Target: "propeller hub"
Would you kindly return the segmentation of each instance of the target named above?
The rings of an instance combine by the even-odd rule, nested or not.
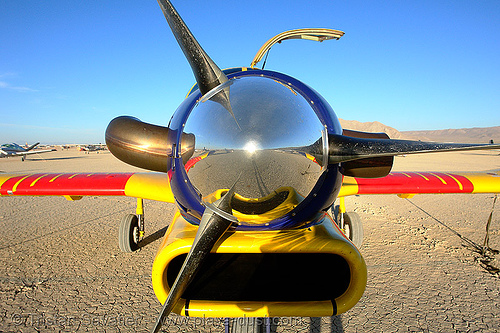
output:
[[[193,157],[181,167],[173,170],[172,190],[181,205],[189,209],[190,202],[197,201],[201,208],[215,192],[230,188],[235,182],[234,191],[245,205],[237,205],[242,210],[233,214],[264,215],[268,217],[256,219],[262,224],[268,224],[287,215],[296,217],[296,207],[306,198],[318,195],[315,188],[327,168],[323,156],[313,156],[307,153],[305,148],[323,142],[325,131],[336,133],[341,131],[338,121],[332,110],[317,93],[293,78],[275,72],[256,70],[241,73],[203,95],[195,91],[176,112],[171,123],[171,128],[195,136],[195,145]],[[291,195],[295,197],[295,203],[286,200]],[[333,192],[333,187],[322,191]],[[255,221],[245,226],[255,226]],[[182,143],[176,148],[182,150]]]

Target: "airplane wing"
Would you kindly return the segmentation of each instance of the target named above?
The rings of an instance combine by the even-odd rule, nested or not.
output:
[[[0,174],[0,196],[17,196],[21,195],[36,196],[63,196],[70,200],[75,200],[85,196],[127,196],[171,203],[175,203],[167,173],[146,172],[144,173],[72,173],[28,174]],[[495,171],[464,173],[423,172],[392,172],[386,177],[368,179],[364,178],[344,177],[339,197],[368,194],[397,194],[404,197],[408,197],[416,194],[445,193],[500,193],[500,170]]]
[[[343,197],[352,195],[371,194],[396,194],[402,197],[410,197],[416,194],[433,193],[500,193],[500,170],[492,171],[464,173],[432,172],[392,172],[385,177],[368,179],[364,178],[344,177],[343,183],[339,197]]]
[[[56,149],[49,149],[45,150],[32,150],[20,152],[15,152],[11,154],[8,154],[8,156],[22,156],[36,154],[49,152],[56,151]]]
[[[0,174],[0,196],[17,196],[21,195],[36,196],[63,196],[69,200],[76,200],[80,199],[84,196],[124,196],[147,199],[171,203],[175,202],[170,187],[170,182],[166,173],[144,172],[146,173],[53,173],[49,174],[45,173],[41,174]]]

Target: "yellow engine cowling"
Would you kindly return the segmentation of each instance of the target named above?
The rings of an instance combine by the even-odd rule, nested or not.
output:
[[[198,317],[259,317],[302,316],[307,317],[330,316],[347,311],[356,304],[363,294],[366,284],[367,274],[365,262],[358,250],[341,232],[329,216],[325,215],[320,224],[305,229],[274,231],[238,231],[228,232],[217,244],[174,309],[179,315]],[[164,303],[186,255],[189,251],[197,230],[197,226],[190,225],[178,213],[167,231],[154,262],[152,273],[153,288],[159,301]]]

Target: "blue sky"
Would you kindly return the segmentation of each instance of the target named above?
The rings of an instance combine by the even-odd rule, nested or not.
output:
[[[340,118],[363,121],[379,121],[400,130],[415,130],[496,126],[500,124],[500,1],[263,1],[213,1],[173,0],[174,5],[206,51],[221,68],[249,65],[259,47],[272,36],[289,29],[309,27],[327,27],[347,32],[340,40],[320,43],[308,41],[286,41],[272,48],[265,68],[292,75],[314,88],[326,98]],[[104,131],[110,120],[119,115],[133,115],[147,122],[165,125],[194,82],[193,76],[155,0],[59,1],[4,0],[0,4],[0,142],[85,143],[104,142]]]

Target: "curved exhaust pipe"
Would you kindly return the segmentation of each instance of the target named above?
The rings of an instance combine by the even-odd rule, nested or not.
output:
[[[125,163],[141,168],[153,171],[166,172],[170,169],[171,165],[172,151],[173,142],[170,142],[169,136],[170,128],[164,127],[143,122],[134,117],[126,116],[120,116],[111,121],[106,130],[105,138],[108,148],[113,155]],[[194,153],[195,139],[194,134],[183,133],[182,136],[180,153],[184,163],[188,161]]]

